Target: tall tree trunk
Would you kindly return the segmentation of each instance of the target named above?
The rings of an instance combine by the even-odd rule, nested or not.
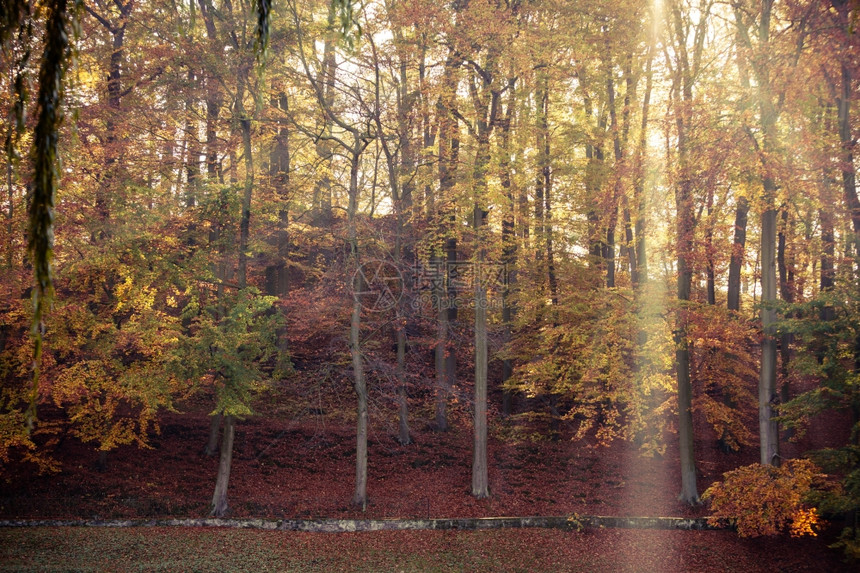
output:
[[[197,103],[191,94],[186,99],[185,105],[186,116],[184,137],[186,152],[184,165],[186,178],[185,205],[190,208],[197,205],[198,188],[200,183],[200,165],[199,161],[200,153],[198,135],[197,112],[195,108]],[[197,81],[197,76],[194,70],[189,67],[187,79],[191,86]]]
[[[244,109],[241,109],[239,122],[241,128],[246,172],[242,200],[241,209],[238,263],[238,283],[240,290],[247,287],[247,269],[248,247],[251,211],[251,203],[254,181],[253,161],[251,139],[251,120],[244,113]]]
[[[507,345],[511,341],[512,327],[515,310],[511,297],[516,285],[516,261],[517,247],[515,221],[516,217],[516,206],[513,192],[510,162],[510,134],[516,100],[515,83],[517,78],[509,78],[508,83],[509,100],[505,116],[500,125],[501,140],[500,145],[499,178],[505,199],[505,209],[502,222],[502,259],[504,278],[502,290],[502,321],[504,328],[504,341]],[[504,387],[505,382],[510,378],[513,372],[512,359],[505,357],[502,362],[502,401],[501,414],[506,417],[512,413],[512,392]]]
[[[604,29],[605,51],[602,58],[606,77],[606,85],[610,123],[610,130],[612,134],[614,161],[615,159],[614,179],[606,208],[608,215],[605,252],[606,266],[606,286],[611,289],[616,286],[615,276],[616,266],[616,257],[615,238],[618,219],[620,198],[623,190],[624,154],[622,143],[622,135],[617,116],[616,103],[615,84],[613,75],[614,71],[608,29]]]
[[[854,245],[854,256],[860,260],[860,200],[857,195],[853,150],[855,144],[852,132],[850,111],[851,95],[853,91],[853,80],[848,62],[842,62],[841,67],[841,90],[837,101],[838,111],[838,127],[841,146],[840,165],[842,174],[843,194],[845,203],[848,207],[854,235],[853,241]]]
[[[849,210],[853,233],[852,241],[855,273],[860,271],[860,200],[857,195],[856,182],[856,170],[853,151],[856,144],[856,139],[853,134],[850,109],[852,96],[856,94],[851,64],[847,55],[842,58],[840,65],[841,76],[840,91],[837,101],[839,140],[841,145],[840,162],[844,201]],[[849,0],[833,0],[832,4],[838,12],[841,26],[847,36],[856,36],[857,3]],[[860,370],[860,334],[855,336],[853,352],[854,356],[855,372]],[[860,405],[855,398],[852,404],[853,421],[857,423],[860,418]]]
[[[398,440],[401,445],[407,445],[412,442],[408,422],[408,408],[405,359],[406,343],[406,319],[401,300],[397,302],[396,330],[396,375],[398,387],[398,407],[399,429]],[[396,215],[397,223],[395,254],[395,261],[398,268],[402,266],[402,243],[403,225],[402,221],[403,213],[401,209],[405,207],[401,195]]]
[[[211,77],[207,77],[206,118],[206,159],[207,179],[211,182],[216,182],[219,178],[219,170],[217,128],[221,107],[221,97],[217,86],[217,82]]]
[[[119,11],[119,18],[114,22],[89,6],[85,6],[86,11],[97,20],[110,35],[111,52],[108,64],[107,83],[107,114],[105,122],[105,130],[104,149],[105,153],[104,168],[99,177],[99,183],[96,189],[95,205],[99,228],[94,235],[97,239],[102,239],[109,235],[110,202],[122,152],[124,141],[117,133],[117,123],[121,116],[122,82],[122,67],[125,49],[124,42],[128,19],[134,7],[134,0],[127,0],[124,4],[119,0],[114,3]]]
[[[602,222],[598,197],[603,184],[604,154],[601,141],[588,140],[586,144],[585,151],[587,160],[585,178],[586,197],[588,202],[587,220],[588,224],[588,233],[589,267],[595,269],[603,269],[605,261],[605,245],[602,235]],[[592,100],[587,94],[584,99],[584,109],[586,117],[589,122],[594,114]],[[597,131],[601,139],[606,126],[605,116],[601,115],[598,119]],[[580,72],[580,82],[584,84],[584,74]]]
[[[779,281],[779,289],[781,298],[788,303],[794,303],[794,263],[788,249],[788,239],[792,223],[788,215],[788,205],[782,211],[782,224],[778,233],[777,256],[777,266]],[[780,402],[785,404],[789,401],[791,393],[790,374],[790,364],[792,357],[791,347],[794,341],[794,335],[790,333],[781,334],[779,341],[780,363],[780,377],[782,382],[780,386]],[[786,317],[791,319],[791,314]]]
[[[759,412],[761,463],[767,465],[779,465],[779,436],[774,407],[778,402],[776,382],[777,350],[775,331],[776,313],[772,306],[776,301],[776,267],[775,263],[777,215],[775,204],[777,189],[773,174],[772,156],[776,151],[776,131],[777,111],[774,106],[768,65],[766,61],[760,61],[756,66],[758,89],[759,117],[762,134],[762,149],[764,204],[761,227],[762,231],[761,246],[762,306],[761,316],[763,332],[761,367],[759,387]],[[767,54],[769,43],[769,29],[773,0],[763,0],[759,32],[759,50]]]
[[[6,264],[10,273],[12,271],[16,257],[14,244],[11,239],[14,235],[14,200],[13,169],[12,160],[7,155],[6,165],[7,203],[8,207],[6,215],[7,221],[7,235],[10,239],[6,245]]]
[[[692,209],[691,182],[687,179],[681,181],[677,189],[677,248],[678,263],[677,296],[681,306],[678,312],[675,335],[679,424],[680,459],[682,484],[679,499],[690,504],[698,503],[699,499],[697,490],[692,409],[692,387],[690,375],[690,356],[688,336],[687,317],[688,310],[684,305],[690,298],[692,271],[691,265],[688,259],[691,253],[694,224]],[[686,144],[685,138],[679,134],[679,149]]]
[[[437,432],[448,430],[447,402],[450,391],[456,381],[456,348],[450,340],[451,331],[457,319],[457,296],[454,284],[457,260],[456,218],[451,193],[455,183],[458,163],[459,142],[457,121],[453,116],[455,74],[458,63],[450,53],[444,65],[443,79],[446,89],[436,102],[437,124],[439,193],[436,201],[439,224],[443,232],[445,254],[437,259],[440,272],[437,301],[438,319],[435,364],[438,390],[435,415]],[[447,283],[447,293],[443,291]]]
[[[336,9],[333,2],[329,7],[328,26],[324,40],[322,66],[318,80],[322,85],[320,86],[321,104],[327,111],[318,127],[318,132],[330,137],[332,126],[332,118],[328,116],[334,105],[337,65],[335,50],[337,39],[335,28]],[[312,206],[316,213],[316,223],[322,225],[327,225],[332,219],[332,179],[333,143],[325,138],[320,138],[316,145],[316,151],[322,167],[318,170],[319,176],[315,183]]]
[[[448,384],[445,366],[446,360],[446,344],[448,333],[448,310],[446,306],[446,295],[444,287],[445,266],[444,257],[434,254],[431,264],[433,271],[433,276],[438,278],[434,282],[434,301],[437,311],[437,334],[435,344],[435,366],[436,388],[435,417],[435,430],[444,431],[448,430],[447,411],[447,402],[450,391]]]
[[[771,207],[762,214],[761,268],[762,300],[761,320],[764,334],[762,342],[762,354],[759,387],[759,418],[761,465],[777,465],[779,460],[778,427],[775,418],[774,407],[778,399],[776,388],[776,368],[777,346],[775,336],[776,311],[768,305],[776,302],[776,268],[775,263],[776,223],[777,211]],[[765,177],[765,188],[772,187],[771,191],[776,191],[771,178]]]
[[[290,160],[289,136],[285,119],[279,119],[277,123],[275,141],[270,154],[270,175],[278,204],[278,217],[275,236],[276,258],[274,263],[266,268],[266,291],[268,295],[283,297],[289,293],[288,266],[290,248],[289,229],[289,202]],[[281,110],[284,114],[288,113],[288,100],[285,93],[281,92],[278,97],[271,100],[274,108]]]
[[[544,149],[541,154],[543,161],[541,168],[541,174],[543,178],[544,200],[544,230],[546,246],[547,278],[551,300],[553,307],[558,306],[558,283],[556,271],[554,252],[552,218],[552,174],[550,162],[551,154],[550,155],[551,145],[548,127],[549,101],[548,85],[543,91],[542,114],[542,126],[545,132],[543,140]]]
[[[832,179],[825,170],[822,175],[819,187],[819,217],[821,233],[822,251],[820,257],[820,281],[819,285],[820,293],[824,295],[833,289],[835,282],[835,240],[834,217],[834,202],[831,191],[831,183]],[[831,321],[835,319],[835,309],[829,303],[821,308],[819,315],[820,321]],[[819,363],[823,362],[824,356],[822,347],[816,352]]]
[[[688,335],[688,308],[686,303],[691,299],[691,291],[695,222],[690,139],[690,131],[693,127],[693,84],[698,73],[709,7],[702,13],[696,26],[693,53],[689,54],[686,39],[689,35],[689,19],[682,16],[680,4],[674,1],[671,7],[673,24],[675,31],[676,75],[673,90],[674,110],[677,138],[679,180],[675,186],[677,219],[677,294],[679,307],[675,333],[679,426],[679,445],[682,484],[679,499],[688,504],[700,503],[697,490],[692,407],[692,388],[690,370],[690,355]]]
[[[643,95],[640,131],[636,149],[633,170],[633,185],[634,201],[637,211],[635,226],[635,232],[638,282],[633,285],[646,284],[648,278],[648,271],[646,245],[646,235],[648,208],[645,193],[645,160],[647,149],[648,123],[651,95],[653,87],[653,55],[656,48],[656,33],[652,33],[650,37],[645,74],[646,82],[645,91]],[[655,15],[651,17],[660,17]]]
[[[422,156],[421,161],[426,165],[431,165],[433,158],[432,148],[435,146],[438,122],[432,121],[426,83],[426,57],[428,47],[426,43],[426,34],[421,36],[421,45],[418,66],[419,80],[419,92],[422,124]],[[424,198],[425,215],[429,220],[436,216],[437,212],[435,191],[432,182],[433,178],[429,171],[425,177]]]
[[[367,467],[368,461],[367,448],[369,415],[368,410],[368,395],[364,371],[363,359],[360,346],[361,306],[357,298],[354,298],[350,327],[349,344],[353,368],[354,388],[357,398],[356,463],[355,489],[352,503],[365,509],[367,502]],[[357,269],[360,263],[357,237],[356,218],[358,206],[358,174],[361,152],[363,148],[358,136],[354,134],[355,140],[351,158],[349,186],[348,214],[348,233],[351,257],[354,265]]]
[[[356,301],[353,305],[350,328],[350,349],[353,367],[354,387],[357,399],[356,460],[355,488],[352,503],[366,509],[367,497],[367,469],[368,457],[367,452],[368,430],[368,397],[360,346],[360,317],[361,311],[360,304]]]
[[[479,499],[489,497],[487,451],[487,370],[488,363],[487,344],[487,295],[484,280],[485,271],[483,267],[486,255],[486,227],[488,212],[486,208],[487,172],[490,161],[490,138],[498,112],[499,92],[491,90],[492,72],[488,72],[490,79],[482,77],[480,90],[472,82],[470,89],[476,114],[476,148],[473,174],[474,194],[473,226],[476,237],[476,260],[474,293],[475,317],[474,442],[472,472],[472,495]],[[492,60],[489,56],[486,70],[492,70]]]
[[[546,154],[548,131],[548,120],[545,106],[548,96],[548,80],[545,73],[541,73],[537,81],[538,85],[535,94],[535,101],[536,145],[537,157],[535,175],[534,215],[534,231],[535,238],[534,247],[535,251],[534,255],[539,275],[544,273],[544,260],[546,247],[545,204],[545,186],[546,180],[544,168],[548,161]],[[538,281],[536,286],[542,290],[542,281]]]
[[[489,497],[488,480],[487,441],[487,323],[486,310],[487,302],[486,291],[481,276],[483,270],[481,266],[484,261],[484,251],[483,240],[480,236],[486,223],[486,212],[477,202],[474,208],[474,226],[478,237],[475,294],[475,378],[474,401],[474,439],[472,473],[472,495],[477,498]]]
[[[706,280],[707,302],[710,305],[716,305],[715,282],[715,268],[713,239],[714,217],[713,211],[714,195],[713,185],[708,185],[706,208],[708,218],[705,233],[706,265]]]
[[[741,274],[744,260],[744,254],[746,239],[746,231],[749,207],[749,200],[741,194],[737,200],[732,248],[729,267],[727,302],[727,309],[733,311],[740,311]]]

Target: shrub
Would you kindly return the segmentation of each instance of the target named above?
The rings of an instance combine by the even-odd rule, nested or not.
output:
[[[792,536],[816,535],[819,518],[815,508],[810,506],[806,501],[812,490],[813,483],[819,475],[819,469],[809,459],[788,460],[782,467],[753,464],[724,473],[724,481],[714,483],[705,493],[703,497],[710,500],[713,513],[708,522],[714,525],[726,520],[735,526],[740,537],[753,537],[779,534],[787,529]]]

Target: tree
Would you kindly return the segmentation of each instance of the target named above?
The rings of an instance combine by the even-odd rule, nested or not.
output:
[[[336,67],[326,63],[327,50],[319,73],[314,73],[305,46],[305,42],[300,33],[298,41],[298,55],[313,96],[326,121],[335,125],[342,133],[326,132],[318,138],[339,146],[347,154],[349,161],[347,221],[347,236],[351,267],[357,270],[361,268],[356,220],[360,189],[358,183],[361,156],[374,137],[361,123],[357,126],[340,115],[334,101],[328,98],[327,86],[335,84]],[[354,386],[357,398],[356,459],[356,473],[355,488],[352,504],[365,508],[367,503],[367,450],[368,428],[368,394],[360,338],[362,306],[359,297],[353,295],[349,334],[349,346],[352,363]],[[360,272],[357,285],[352,277],[348,279],[347,290],[354,292],[363,291]],[[297,8],[293,7],[293,15],[297,29],[302,30]],[[330,13],[328,22],[334,21]]]
[[[673,42],[675,57],[673,68],[673,103],[677,142],[678,166],[678,179],[675,189],[675,197],[677,216],[676,228],[677,272],[677,297],[680,303],[675,331],[681,473],[682,484],[679,498],[686,503],[695,504],[699,502],[696,479],[692,408],[692,386],[690,378],[690,358],[687,320],[689,308],[685,303],[690,300],[693,270],[692,265],[693,236],[695,225],[691,153],[689,140],[693,122],[693,83],[699,73],[710,11],[713,4],[710,0],[703,0],[697,8],[698,18],[694,25],[690,12],[683,12],[680,2],[673,2],[670,7],[667,29]]]

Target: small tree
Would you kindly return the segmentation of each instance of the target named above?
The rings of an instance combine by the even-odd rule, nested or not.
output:
[[[203,304],[196,297],[186,308],[182,317],[191,323],[189,336],[181,344],[177,356],[188,378],[215,384],[216,406],[212,414],[223,416],[224,428],[218,473],[211,508],[212,515],[223,516],[228,511],[227,490],[231,466],[235,420],[253,414],[250,402],[255,391],[262,389],[267,378],[263,366],[278,354],[277,335],[282,315],[270,311],[277,297],[261,296],[256,288],[249,287],[213,300],[214,304]]]

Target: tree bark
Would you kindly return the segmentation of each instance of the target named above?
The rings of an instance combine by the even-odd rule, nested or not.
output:
[[[472,495],[479,499],[489,497],[487,453],[487,372],[488,359],[487,348],[487,299],[484,264],[486,255],[486,228],[488,212],[486,208],[487,172],[490,161],[490,138],[498,112],[499,92],[491,89],[492,80],[493,60],[490,54],[485,67],[487,74],[481,78],[481,89],[472,83],[470,89],[476,114],[476,126],[475,133],[477,141],[473,171],[474,191],[473,226],[476,238],[476,267],[474,271],[475,338],[474,423],[474,442],[472,472]]]
[[[368,397],[363,365],[363,360],[360,350],[360,322],[361,308],[359,302],[355,300],[352,312],[350,330],[350,351],[352,360],[354,381],[354,388],[357,398],[356,453],[356,465],[355,488],[352,503],[365,509],[367,502],[367,474],[368,454],[367,450],[368,432]]]
[[[246,170],[241,207],[240,229],[238,263],[238,283],[240,290],[247,287],[247,269],[248,247],[251,211],[251,203],[254,181],[253,151],[251,141],[251,120],[246,114],[243,101],[246,84],[251,65],[248,61],[240,66],[237,87],[237,93],[235,105],[235,114],[240,126],[243,148],[244,161]]]
[[[645,73],[646,85],[642,100],[641,122],[633,169],[633,184],[634,200],[637,211],[635,226],[636,254],[637,258],[638,284],[645,284],[648,279],[648,270],[646,246],[646,233],[648,218],[647,200],[645,196],[645,158],[647,154],[647,146],[648,126],[651,98],[653,87],[653,61],[657,40],[657,32],[652,30],[650,36]],[[659,18],[655,8],[651,18]]]
[[[402,301],[398,301],[396,305],[397,309],[396,324],[396,375],[398,386],[398,407],[399,429],[398,440],[401,445],[407,445],[412,443],[408,421],[408,400],[406,380],[405,354],[406,348],[406,318],[402,306]],[[399,208],[396,214],[397,220],[397,233],[395,249],[395,258],[397,266],[401,267],[402,257],[402,238],[403,228],[402,219],[403,213]]]
[[[487,322],[486,311],[487,301],[486,292],[480,276],[484,255],[480,235],[485,224],[486,213],[481,206],[476,203],[474,210],[474,225],[479,237],[475,292],[475,378],[474,401],[474,439],[472,473],[472,495],[478,499],[489,497],[488,480],[487,445],[487,335],[486,326]]]
[[[848,208],[853,232],[854,256],[860,260],[860,200],[857,195],[853,150],[855,144],[852,133],[850,111],[850,106],[853,82],[851,68],[844,61],[841,65],[841,90],[837,102],[839,139],[841,144],[840,164],[841,168],[844,200]]]
[[[585,146],[586,161],[587,159],[585,178],[586,197],[588,202],[587,220],[588,224],[588,235],[589,267],[597,271],[604,268],[604,256],[605,244],[602,237],[600,207],[598,203],[598,197],[603,181],[603,170],[604,154],[601,141],[594,141],[590,139]],[[584,98],[584,109],[586,118],[589,122],[594,114],[591,97],[587,94]],[[601,115],[598,119],[598,133],[602,135],[605,125],[605,117]],[[584,73],[580,73],[580,82],[584,84]]]
[[[510,132],[516,100],[515,86],[516,78],[509,78],[508,83],[509,99],[505,116],[500,125],[501,140],[500,147],[499,177],[505,200],[505,209],[502,222],[502,259],[504,278],[502,290],[502,322],[504,326],[504,344],[510,343],[515,312],[511,296],[516,286],[516,261],[517,247],[515,222],[516,218],[516,206],[513,192],[510,162]],[[512,411],[512,392],[504,387],[505,382],[510,378],[513,372],[513,365],[509,357],[502,360],[502,416],[508,417]]]
[[[734,235],[729,267],[727,302],[727,309],[733,311],[740,311],[741,272],[744,260],[744,254],[746,239],[746,231],[749,207],[749,202],[745,196],[741,195],[737,200],[734,230]]]
[[[446,362],[446,344],[448,333],[448,311],[446,307],[446,295],[444,287],[444,258],[435,254],[431,262],[434,279],[434,301],[437,311],[437,332],[435,346],[435,366],[436,388],[435,417],[435,430],[440,431],[447,431],[448,427],[447,414],[447,402],[450,391],[448,384],[445,366]]]
[[[783,300],[789,303],[794,303],[795,299],[794,294],[794,262],[788,250],[788,237],[790,233],[792,223],[788,215],[788,205],[782,209],[781,214],[782,225],[778,233],[777,256],[777,266],[779,282],[779,293]],[[790,399],[791,394],[790,371],[790,364],[792,357],[792,345],[794,341],[794,336],[791,332],[780,335],[779,343],[780,365],[780,403],[787,403]],[[786,318],[791,318],[791,313]]]
[[[673,3],[671,8],[676,40],[674,47],[676,53],[674,93],[677,140],[679,180],[675,187],[677,219],[676,247],[677,251],[677,296],[679,304],[675,335],[679,424],[679,445],[682,484],[679,499],[687,504],[696,504],[700,501],[697,493],[692,402],[692,388],[690,372],[690,355],[688,333],[687,303],[691,297],[691,292],[695,221],[693,187],[690,152],[689,132],[693,127],[693,84],[698,71],[709,8],[701,15],[695,30],[692,58],[685,40],[688,36],[690,23],[682,14],[678,3]]]
[[[231,414],[224,416],[224,433],[221,446],[220,456],[216,484],[210,510],[210,515],[216,517],[222,517],[226,515],[228,511],[227,493],[231,469],[232,458],[235,430],[235,419]]]
[[[214,456],[218,448],[220,430],[222,419],[222,413],[218,413],[210,416],[210,421],[209,436],[204,451],[204,455],[208,457]]]
[[[774,331],[776,316],[775,310],[767,305],[776,301],[776,274],[775,259],[776,225],[777,210],[769,208],[762,215],[762,232],[761,251],[762,301],[761,320],[763,329],[762,352],[759,388],[759,418],[761,465],[777,465],[779,460],[778,426],[775,420],[774,406],[778,400],[776,388],[776,367],[777,347]],[[772,179],[765,177],[765,188],[771,187],[775,191]]]
[[[361,306],[359,300],[354,297],[350,324],[349,345],[353,369],[354,387],[357,398],[356,463],[355,489],[352,503],[365,509],[367,502],[367,472],[368,456],[367,448],[369,415],[368,410],[368,396],[362,355],[360,346]],[[354,146],[351,150],[348,209],[348,235],[350,246],[350,255],[354,265],[357,269],[360,263],[357,237],[356,218],[358,207],[358,175],[361,153],[364,147],[357,133],[353,132]]]
[[[289,200],[290,164],[291,160],[289,142],[289,135],[286,125],[286,120],[279,119],[277,124],[275,141],[270,154],[270,175],[275,191],[275,195],[279,205],[275,239],[276,257],[275,263],[266,268],[266,291],[268,295],[282,297],[289,293],[288,267],[290,248],[289,225]],[[284,114],[288,113],[288,100],[285,93],[281,92],[278,97],[271,100],[274,108],[281,110]]]
[[[707,303],[712,306],[716,305],[715,280],[715,265],[714,256],[713,233],[714,224],[713,217],[713,212],[714,192],[713,185],[708,185],[706,209],[708,218],[705,233],[706,265],[706,281]]]

